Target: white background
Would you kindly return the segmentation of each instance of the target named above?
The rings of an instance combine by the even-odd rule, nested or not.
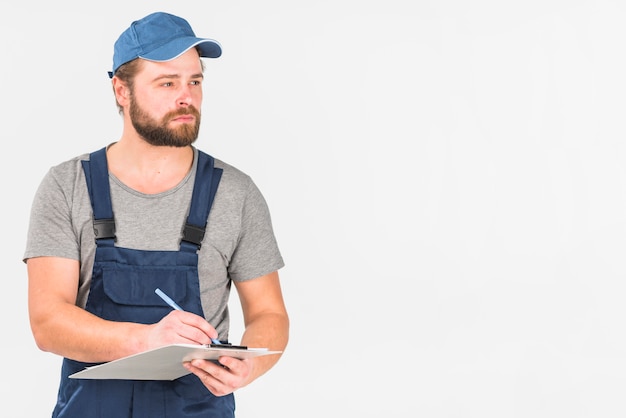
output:
[[[276,233],[287,265],[280,273],[292,322],[291,342],[279,365],[237,395],[238,417],[623,417],[626,413],[626,336],[623,328],[626,317],[626,152],[624,118],[626,112],[625,3],[605,0],[463,1],[218,1],[15,2],[0,15],[2,102],[2,261],[3,375],[0,392],[3,417],[48,417],[56,398],[60,357],[37,350],[28,326],[25,267],[22,262],[31,198],[48,167],[116,140],[122,131],[108,79],[114,40],[132,21],[158,9],[187,17],[197,35],[216,38],[223,45],[224,56],[207,64],[200,148],[242,169],[255,179],[270,205]],[[237,315],[231,335],[236,339],[240,331]]]

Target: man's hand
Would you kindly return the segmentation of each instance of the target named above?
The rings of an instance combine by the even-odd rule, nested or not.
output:
[[[180,311],[174,310],[157,323],[149,326],[146,338],[147,345],[146,350],[160,347],[171,344],[209,344],[212,338],[218,338],[217,330],[202,317],[189,312]]]
[[[219,364],[208,360],[198,359],[183,363],[185,367],[199,378],[207,389],[216,396],[223,396],[231,393],[239,388],[244,386],[249,377],[254,359],[248,359],[240,360],[235,358],[223,356],[219,358]]]

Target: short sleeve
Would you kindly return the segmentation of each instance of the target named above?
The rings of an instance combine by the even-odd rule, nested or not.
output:
[[[265,199],[256,185],[250,181],[242,208],[241,221],[241,229],[235,250],[233,254],[229,268],[229,276],[236,281],[244,281],[265,275],[284,267],[284,262],[280,253],[272,225],[269,209]]]

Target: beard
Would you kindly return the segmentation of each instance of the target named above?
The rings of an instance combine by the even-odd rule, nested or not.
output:
[[[156,146],[160,146],[183,147],[191,145],[197,139],[200,125],[200,112],[193,106],[191,106],[167,113],[160,121],[148,115],[138,104],[135,99],[131,95],[129,109],[129,115],[134,128],[143,139],[150,144]],[[168,123],[173,119],[182,115],[193,115],[195,119],[195,123],[191,124],[186,123],[174,128],[169,128]]]

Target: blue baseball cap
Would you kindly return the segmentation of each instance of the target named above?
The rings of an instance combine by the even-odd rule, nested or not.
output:
[[[120,66],[137,58],[153,61],[168,61],[176,58],[191,48],[196,47],[201,57],[216,58],[220,56],[222,52],[220,44],[212,39],[196,37],[189,23],[184,19],[168,13],[156,12],[131,23],[130,27],[123,32],[115,43],[113,59],[113,70],[108,73],[111,79]]]

